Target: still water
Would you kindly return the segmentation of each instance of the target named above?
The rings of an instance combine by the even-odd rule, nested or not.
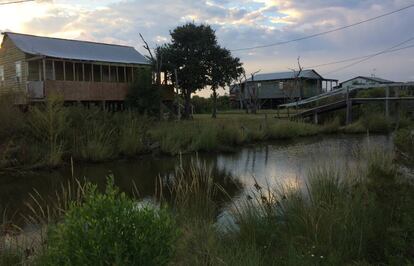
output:
[[[358,151],[372,147],[377,147],[387,149],[394,149],[390,136],[325,136],[301,139],[290,142],[277,142],[245,146],[233,153],[219,153],[197,154],[173,157],[147,156],[132,160],[116,161],[98,164],[74,164],[73,175],[78,178],[85,178],[103,187],[109,174],[114,174],[116,185],[126,192],[132,192],[133,184],[135,184],[142,198],[154,196],[157,178],[161,176],[172,176],[177,165],[182,161],[183,167],[187,167],[190,161],[198,158],[223,176],[223,180],[218,180],[234,199],[244,197],[247,191],[252,188],[255,179],[262,184],[296,184],[304,181],[310,169],[324,165],[333,165],[345,170],[358,162],[355,155]],[[9,214],[19,211],[24,212],[24,203],[30,200],[29,194],[35,190],[45,197],[52,196],[62,183],[71,178],[72,174],[72,167],[66,167],[59,170],[28,173],[21,175],[8,174],[0,176],[0,210],[7,208]],[[229,175],[237,183],[228,182]]]

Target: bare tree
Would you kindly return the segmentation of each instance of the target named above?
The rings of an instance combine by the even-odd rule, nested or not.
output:
[[[255,84],[254,79],[255,75],[261,71],[262,70],[259,70],[252,73],[251,74],[251,83],[252,85],[247,88],[247,90],[249,94],[249,106],[252,113],[255,114],[257,113],[258,101],[258,84]],[[246,87],[248,83],[246,81]]]
[[[283,86],[283,91],[288,98],[289,102],[293,102],[296,93],[299,92],[299,96],[301,99],[302,95],[302,81],[300,77],[301,73],[302,73],[303,69],[300,63],[300,57],[297,58],[298,70],[294,69],[290,69],[293,73],[293,80],[289,82],[286,82]]]
[[[139,34],[141,38],[144,43],[143,48],[147,50],[149,55],[149,59],[151,62],[153,69],[153,70],[156,74],[154,78],[154,83],[160,86],[161,84],[161,79],[162,59],[162,54],[157,52],[155,54],[156,56],[154,57],[152,52],[151,49],[141,33],[139,33]]]
[[[141,33],[139,33],[139,35],[144,43],[143,48],[146,49],[149,55],[149,59],[151,63],[152,67],[152,71],[155,72],[155,76],[153,76],[153,81],[156,85],[158,89],[159,93],[161,93],[162,81],[161,82],[162,61],[162,54],[159,48],[155,49],[155,58],[152,53],[151,49]],[[159,113],[159,119],[162,120],[163,118],[163,103],[162,98],[159,103],[159,108],[160,112]]]
[[[238,87],[239,89],[237,94],[241,109],[244,109],[242,108],[246,107],[246,112],[248,112],[247,104],[245,94],[245,90],[243,90],[243,87],[246,87],[247,82],[247,78],[245,72],[243,71],[241,75],[238,77],[237,81]]]

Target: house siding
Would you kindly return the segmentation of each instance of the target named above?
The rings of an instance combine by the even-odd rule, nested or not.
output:
[[[27,66],[26,57],[25,53],[18,49],[10,39],[5,35],[0,50],[0,65],[4,67],[4,83],[0,85],[0,94],[15,92],[26,92],[27,70]],[[19,82],[16,79],[16,69],[15,65],[17,61],[21,61],[22,72],[22,76]]]

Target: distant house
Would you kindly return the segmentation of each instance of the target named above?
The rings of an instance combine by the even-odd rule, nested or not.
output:
[[[241,84],[236,84],[230,87],[230,96],[234,104],[235,105],[242,108],[249,100],[252,96],[256,95],[261,108],[272,108],[282,103],[285,103],[289,100],[296,100],[311,97],[332,89],[334,84],[338,85],[338,80],[324,78],[314,70],[303,70],[300,74],[297,80],[297,86],[295,85],[296,81],[296,75],[293,71],[262,74],[257,74],[252,78],[247,79],[247,81]]]
[[[396,83],[396,82],[376,77],[375,77],[358,76],[340,83],[338,87],[336,88],[352,89],[356,87],[356,86],[375,85],[373,86],[378,85],[391,84]]]
[[[53,93],[61,94],[65,101],[91,102],[98,101],[108,101],[119,102],[125,99],[129,84],[140,69],[149,67],[148,60],[132,47],[83,41],[52,38],[6,32],[0,48],[0,93],[11,92],[25,92],[28,101],[41,101]]]

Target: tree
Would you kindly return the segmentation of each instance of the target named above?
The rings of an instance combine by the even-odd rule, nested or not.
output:
[[[142,70],[135,72],[135,78],[129,89],[128,94],[126,98],[126,102],[127,106],[138,111],[139,113],[148,115],[155,116],[159,115],[161,98],[160,92],[160,88],[152,82],[152,73],[150,69],[142,69]]]
[[[180,90],[185,102],[183,118],[191,118],[191,95],[198,90],[204,89],[207,86],[212,86],[216,89],[223,84],[227,84],[233,75],[234,69],[228,70],[224,64],[236,65],[242,67],[238,59],[232,58],[229,51],[220,47],[217,43],[215,32],[209,25],[197,25],[193,23],[189,23],[182,26],[177,27],[170,33],[171,37],[171,43],[164,46],[160,50],[163,55],[163,65],[166,69],[170,78]],[[226,71],[226,75],[222,75],[216,74],[220,71]],[[223,54],[226,59],[220,58]],[[216,66],[217,63],[220,67]]]
[[[300,76],[303,70],[303,69],[300,63],[300,57],[297,58],[298,70],[292,69],[290,70],[294,73],[292,74],[293,78],[293,81],[288,82],[284,84],[283,89],[284,92],[289,99],[289,102],[293,102],[294,97],[295,99],[295,94],[299,92],[300,98],[302,97],[302,80]]]
[[[217,90],[219,87],[230,86],[232,82],[244,73],[242,65],[239,58],[232,56],[230,51],[217,45],[213,50],[209,61],[210,65],[209,70],[209,76],[208,85],[211,86],[213,102],[212,118],[216,118],[217,114]]]

